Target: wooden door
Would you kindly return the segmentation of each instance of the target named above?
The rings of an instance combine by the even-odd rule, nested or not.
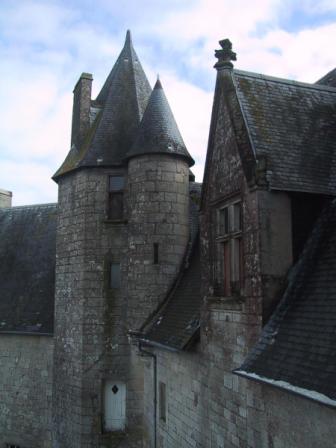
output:
[[[124,430],[125,426],[126,395],[126,388],[125,383],[109,380],[105,382],[104,391],[104,427],[105,431],[120,431]]]

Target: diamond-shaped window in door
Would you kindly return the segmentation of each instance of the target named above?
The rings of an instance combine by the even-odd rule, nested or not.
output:
[[[115,384],[112,388],[112,391],[115,395],[117,393],[119,389],[118,388]]]

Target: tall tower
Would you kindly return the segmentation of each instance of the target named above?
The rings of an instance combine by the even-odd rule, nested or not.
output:
[[[127,336],[127,220],[125,202],[125,187],[127,183],[127,168],[124,157],[132,145],[151,92],[150,87],[134,49],[128,31],[124,47],[96,100],[91,100],[92,75],[83,73],[74,89],[74,101],[71,149],[63,164],[53,177],[59,187],[59,215],[57,233],[57,243],[53,408],[53,448],[74,448],[110,446],[125,428],[130,407],[126,402],[131,396],[125,393],[129,382],[129,346]]]
[[[128,161],[128,202],[129,206],[128,235],[128,298],[129,304],[128,311],[129,321],[133,329],[138,328],[163,299],[178,274],[189,240],[189,168],[194,162],[187,150],[177,126],[160,81],[158,79],[151,95],[136,137],[131,149],[127,154]]]
[[[128,295],[127,322],[130,329],[138,329],[164,299],[175,280],[180,269],[189,241],[189,167],[194,163],[185,146],[159,80],[158,80],[151,95],[136,137],[131,149],[128,153],[128,183],[127,187],[128,197]],[[140,419],[143,413],[143,371],[138,357],[133,351],[129,359],[130,363],[129,371],[137,391],[134,404]]]

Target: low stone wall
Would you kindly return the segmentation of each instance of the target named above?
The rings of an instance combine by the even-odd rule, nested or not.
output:
[[[51,448],[51,408],[53,339],[54,338],[46,336],[11,335],[0,334],[0,447],[5,448],[7,444],[19,446],[23,448]]]

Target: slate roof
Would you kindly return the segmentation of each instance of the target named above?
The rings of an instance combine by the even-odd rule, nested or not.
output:
[[[336,195],[336,88],[327,86],[290,81],[242,71],[234,70],[233,78],[236,86],[237,94],[250,136],[251,141],[257,159],[266,155],[267,165],[267,179],[271,189]]]
[[[144,154],[151,154],[156,153],[174,155],[185,158],[191,167],[194,163],[194,161],[188,152],[178,128],[172,112],[159,79],[158,79],[150,97],[138,131],[134,142],[130,150],[127,154],[128,158]]]
[[[137,335],[138,339],[150,345],[156,345],[173,350],[180,350],[187,349],[197,336],[199,331],[200,322],[201,292],[201,281],[200,256],[198,232],[199,228],[198,224],[199,202],[201,184],[195,183],[190,183],[190,192],[193,199],[190,202],[190,217],[191,243],[180,273],[174,286],[158,309],[142,327]]]
[[[128,30],[124,46],[102,89],[93,103],[94,107],[101,108],[96,117],[81,148],[72,148],[62,165],[53,177],[56,178],[61,175],[76,168],[87,166],[111,166],[123,164],[126,152],[130,149],[151,93],[151,89],[138,57],[133,47],[130,33]]]
[[[336,406],[336,248],[336,200],[333,200],[326,208],[319,219],[306,246],[300,259],[290,273],[288,288],[272,317],[263,330],[259,341],[246,360],[236,373],[280,386],[323,402],[329,402],[333,400]]]
[[[55,277],[57,204],[46,204],[0,209],[0,332],[43,333],[51,334],[53,330],[54,299]]]
[[[323,85],[327,85],[331,86],[336,87],[336,68],[335,68],[329,72],[316,82],[316,84]]]

